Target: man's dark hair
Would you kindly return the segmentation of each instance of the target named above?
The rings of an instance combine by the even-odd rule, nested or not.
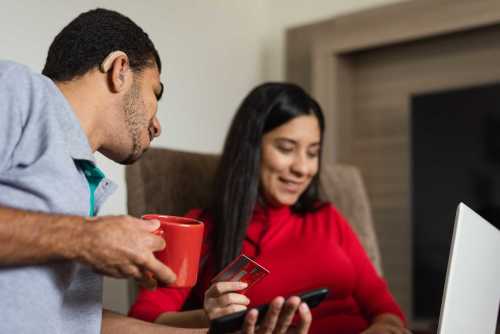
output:
[[[147,34],[129,18],[117,12],[99,8],[81,14],[67,25],[55,38],[49,49],[45,65],[42,73],[55,81],[68,81],[85,74],[90,70],[99,66],[109,53],[120,50],[127,54],[131,70],[135,72],[140,72],[145,68],[156,64],[161,73],[161,63],[158,52]]]

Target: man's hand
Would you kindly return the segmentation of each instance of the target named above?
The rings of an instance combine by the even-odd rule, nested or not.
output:
[[[119,278],[128,277],[133,277],[149,286],[154,286],[156,281],[153,277],[167,284],[175,281],[175,274],[153,256],[153,252],[163,249],[166,245],[162,238],[152,233],[161,225],[158,221],[146,221],[127,216],[108,216],[96,218],[92,218],[70,215],[50,214],[10,208],[0,207],[0,266],[44,264],[53,261],[65,260],[80,261],[89,265],[106,275]]]
[[[242,334],[269,334],[273,333],[280,334],[286,333],[303,334],[307,333],[311,324],[312,316],[309,308],[306,303],[302,303],[299,297],[294,296],[285,301],[283,297],[276,297],[271,303],[268,311],[264,319],[260,325],[256,325],[258,315],[258,311],[254,308],[247,313],[242,330]],[[292,320],[298,310],[299,322],[298,326],[292,326]]]
[[[156,283],[155,279],[167,284],[174,282],[176,277],[170,269],[154,257],[153,252],[161,250],[166,246],[162,238],[152,233],[161,225],[158,220],[142,220],[127,216],[104,216],[102,217],[92,218],[84,224],[79,237],[75,238],[78,242],[78,252],[75,258],[91,266],[101,273],[116,278],[134,278],[147,287],[154,287]]]

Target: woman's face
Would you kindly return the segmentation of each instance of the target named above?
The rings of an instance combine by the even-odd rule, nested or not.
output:
[[[320,130],[319,123],[316,117],[312,115],[303,115],[295,118],[265,134],[262,139],[261,154],[260,179],[261,191],[267,203],[273,206],[293,205],[309,185],[312,179],[318,171],[320,146]]]

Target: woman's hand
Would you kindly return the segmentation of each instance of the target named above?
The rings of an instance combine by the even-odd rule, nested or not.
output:
[[[213,319],[227,315],[236,312],[246,310],[250,300],[244,295],[236,292],[246,288],[248,284],[241,282],[217,282],[210,286],[210,288],[205,292],[204,303],[204,309],[209,321]]]
[[[392,314],[383,314],[376,317],[372,325],[360,334],[412,334],[409,330],[405,328],[403,322],[396,316]]]
[[[255,309],[250,310],[246,315],[244,324],[241,332],[244,334],[282,334],[286,333],[291,334],[306,334],[308,331],[312,320],[312,316],[309,308],[306,303],[302,303],[299,297],[294,296],[285,301],[283,297],[277,297],[273,299],[263,320],[259,325],[257,325],[258,311]],[[299,322],[296,326],[292,326],[292,321],[297,311],[298,313]]]

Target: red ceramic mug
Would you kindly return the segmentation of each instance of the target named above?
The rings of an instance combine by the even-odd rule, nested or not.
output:
[[[203,236],[204,226],[202,222],[198,220],[190,218],[153,214],[142,215],[142,219],[149,220],[155,219],[160,221],[161,225],[154,233],[161,236],[166,241],[166,247],[162,250],[154,253],[157,258],[171,269],[177,276],[177,280],[168,287],[193,287],[197,280],[198,270]]]

